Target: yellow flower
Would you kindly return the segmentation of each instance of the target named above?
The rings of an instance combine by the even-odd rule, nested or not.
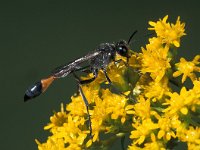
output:
[[[177,18],[176,24],[173,24],[167,23],[168,15],[166,16],[161,20],[161,18],[159,21],[155,22],[150,21],[149,24],[153,27],[147,28],[150,30],[155,30],[156,33],[158,37],[160,37],[162,39],[162,43],[166,43],[167,45],[172,44],[177,47],[180,47],[180,37],[181,37],[186,34],[183,32],[185,31],[184,26],[185,28],[185,23],[181,23],[180,21],[180,17]]]
[[[173,138],[176,138],[176,136],[173,130],[172,131],[171,118],[169,117],[163,117],[158,120],[158,125],[160,129],[157,136],[158,136],[158,140],[159,139],[163,138],[168,141],[171,139],[171,135]]]
[[[145,86],[145,90],[144,92],[146,97],[150,99],[154,102],[158,101],[156,100],[161,100],[163,96],[167,94],[170,90],[168,86],[168,79],[169,78],[165,77],[159,82],[150,82],[148,86]]]
[[[44,128],[45,130],[52,129],[63,126],[63,124],[67,122],[67,117],[68,117],[65,111],[64,112],[64,107],[62,103],[61,105],[61,111],[56,113],[52,116],[50,118],[51,123],[50,123],[46,126]]]
[[[150,99],[145,100],[144,97],[140,96],[137,103],[133,106],[134,110],[134,115],[139,116],[142,120],[150,118],[151,113],[150,108],[151,110],[150,105]]]
[[[199,80],[197,80],[193,81],[193,86],[194,84],[192,91],[191,89],[192,96],[193,94],[196,99],[196,102],[195,100],[194,104],[197,103],[195,104],[200,105],[200,100],[197,99],[200,99],[200,89],[199,91],[200,87],[200,77]]]
[[[84,130],[83,125],[84,127],[85,122],[84,118],[80,117],[76,116],[78,117],[74,117],[70,115],[68,117],[68,122],[61,127],[59,129],[56,134],[55,132],[53,136],[55,138],[63,138],[65,139],[65,143],[70,145],[74,145],[75,144],[79,146],[80,147],[81,147],[83,143],[86,138],[88,133],[89,133],[88,129]]]
[[[67,122],[63,124],[63,126],[58,127],[52,131],[53,135],[48,138],[47,142],[42,144],[37,140],[36,141],[38,145],[39,150],[64,150],[65,148],[68,149],[73,149],[78,150],[83,148],[81,148],[83,144],[83,143],[87,136],[88,132],[89,131],[82,131],[79,127],[83,125],[85,121],[84,118],[78,117],[73,117],[70,115],[68,115],[67,120]],[[66,145],[68,145],[67,148],[66,147]]]
[[[147,49],[153,52],[153,51],[157,51],[156,50],[161,48],[162,47],[163,47],[162,39],[159,37],[151,37],[153,38],[149,38],[149,44],[146,45],[146,49]]]
[[[184,115],[187,115],[190,108],[193,111],[195,111],[195,107],[198,105],[200,105],[200,95],[198,91],[196,94],[196,85],[198,85],[199,81],[197,81],[196,80],[195,85],[192,90],[187,91],[185,87],[182,88],[179,94],[175,92],[173,93],[169,93],[170,99],[166,101],[167,102],[162,104],[165,105],[170,105],[162,112],[165,112],[169,114],[170,115],[174,115],[179,112],[180,112]],[[198,90],[199,92],[199,89]]]
[[[171,67],[170,65],[170,61],[171,59],[167,57],[168,51],[169,51],[169,47],[168,46],[162,47],[161,47],[157,49],[150,49],[144,50],[146,49],[142,48],[142,54],[140,55],[142,63],[141,73],[150,73],[151,78],[157,82],[159,82],[164,76],[167,70],[167,69]]]
[[[180,119],[179,121],[179,116],[177,115],[169,116],[166,114],[165,113],[165,117],[170,118],[171,122],[170,120],[170,124],[171,128],[176,129],[180,127],[181,123]]]
[[[174,72],[173,75],[175,77],[177,77],[181,75],[182,73],[183,75],[182,80],[182,84],[186,79],[188,77],[193,81],[198,78],[196,76],[194,73],[196,70],[196,72],[200,72],[200,67],[199,67],[195,65],[199,65],[200,63],[200,55],[198,55],[192,60],[194,61],[187,61],[183,58],[181,58],[179,63],[176,64],[177,70],[179,71]]]
[[[97,83],[89,83],[91,84],[84,85],[82,86],[83,92],[88,101],[89,104],[94,103],[96,99],[99,99],[99,93],[100,85],[97,85]],[[81,98],[82,100],[82,97]]]
[[[118,88],[120,87],[122,91],[126,90],[127,84],[125,80],[124,73],[127,67],[125,65],[126,62],[121,62],[118,64],[113,64],[109,65],[108,70],[107,68],[108,75],[113,84]]]
[[[108,132],[110,131],[111,127],[106,126],[106,124],[104,123],[106,120],[109,126],[109,120],[111,121],[110,119],[116,120],[116,119],[120,118],[122,124],[123,123],[124,123],[126,119],[126,111],[125,109],[127,98],[126,98],[122,95],[115,94],[111,93],[107,88],[106,90],[102,90],[102,96],[100,100],[100,98],[95,100],[95,105],[93,111],[91,111],[92,132],[93,136],[93,142],[98,141],[99,139],[99,134],[101,131]]]
[[[139,58],[137,53],[135,52],[134,52],[129,59],[129,63],[128,61],[129,66],[134,67],[132,68],[139,69],[141,67],[141,63],[140,58]]]
[[[199,127],[193,128],[195,127],[190,126],[188,130],[187,129],[183,130],[182,131],[181,135],[179,132],[180,137],[179,137],[181,141],[189,143],[188,144],[188,149],[196,149],[200,148],[199,146],[200,144],[200,129]]]
[[[83,115],[87,114],[87,112],[85,104],[81,96],[73,96],[72,97],[71,96],[72,102],[68,104],[66,109],[71,113],[69,114],[73,114],[75,116],[85,116]]]
[[[189,150],[199,150],[200,148],[200,144],[187,143],[188,149]]]
[[[92,129],[93,141],[93,142],[98,141],[99,141],[99,134],[100,132],[105,130],[105,126],[103,125],[104,121],[108,118],[108,115],[106,111],[106,103],[102,100],[101,99],[97,99],[95,102],[95,105],[93,110],[91,114]]]
[[[189,89],[190,96],[191,97],[187,99],[187,103],[190,104],[191,111],[196,112],[196,107],[197,109],[200,105],[200,89],[199,91],[200,87],[200,82],[199,80],[195,80],[193,83],[194,86],[193,87],[190,91]]]
[[[38,150],[64,150],[65,148],[65,144],[63,139],[54,139],[50,137],[49,137],[46,143],[40,143],[37,139],[36,142],[38,145]],[[76,149],[76,150],[80,150],[80,147],[79,147],[77,148]]]
[[[138,139],[133,141],[135,141],[134,144],[139,144],[140,146],[149,135],[150,137],[150,135],[154,130],[158,128],[158,125],[154,123],[153,123],[151,119],[145,119],[147,120],[143,120],[142,123],[143,124],[137,124],[139,123],[133,124],[132,124],[135,129],[136,130],[131,131],[131,133],[130,138],[133,139]]]
[[[104,92],[103,93],[102,98],[106,105],[106,112],[109,114],[111,114],[111,119],[118,119],[119,117],[121,118],[121,122],[124,123],[126,119],[126,113],[125,108],[127,100],[127,98],[125,96],[112,93],[107,89],[102,91]]]
[[[147,150],[165,150],[165,145],[160,141],[156,140],[156,137],[154,133],[153,134],[152,132],[151,137],[152,142],[146,143],[144,149]]]
[[[88,102],[89,113],[91,121],[92,132],[90,137],[90,128],[88,125],[88,113],[84,101],[80,95],[76,93],[71,98],[71,103],[66,106],[65,111],[62,103],[60,112],[55,112],[50,119],[50,123],[43,128],[50,131],[50,135],[46,141],[42,143],[36,140],[39,150],[70,150],[93,149],[98,149],[109,148],[114,141],[131,133],[129,137],[132,141],[131,145],[127,147],[130,150],[163,150],[168,149],[169,142],[179,141],[186,142],[189,149],[200,149],[200,130],[198,126],[198,119],[200,104],[200,78],[198,77],[200,70],[200,55],[198,55],[191,61],[187,61],[183,58],[176,64],[177,72],[172,72],[174,68],[170,68],[175,64],[173,47],[180,47],[180,38],[185,34],[184,23],[180,23],[180,16],[174,24],[167,22],[168,15],[156,22],[149,21],[151,28],[148,30],[155,30],[157,37],[149,38],[149,43],[142,47],[140,53],[129,51],[130,57],[127,62],[127,58],[117,55],[114,59],[119,61],[109,63],[106,69],[112,84],[108,85],[104,72],[100,69],[97,77],[92,83],[81,85],[84,94]],[[180,92],[175,92],[174,88],[171,83],[172,79],[172,73],[175,78],[183,74],[182,81],[183,83],[187,77],[191,78],[193,84],[193,88],[187,88],[181,85]],[[90,73],[85,76],[79,78],[84,79],[92,79],[94,74]]]
[[[185,106],[185,103],[184,103],[188,97],[189,96],[187,90],[186,92],[186,88],[185,87],[181,89],[180,96],[179,94],[175,92],[173,93],[169,93],[170,99],[165,101],[167,102],[162,104],[165,105],[170,105],[164,110],[162,111],[165,112],[169,114],[170,115],[174,115],[180,111],[182,114],[186,115],[188,112],[187,106]]]
[[[142,150],[144,149],[140,147],[135,145],[136,144],[132,144],[132,145],[128,147],[128,150]]]

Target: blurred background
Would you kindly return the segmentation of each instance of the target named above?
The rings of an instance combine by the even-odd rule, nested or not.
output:
[[[0,139],[0,150],[36,150],[37,146],[34,140],[36,138],[43,142],[47,139],[48,133],[42,129],[49,122],[49,118],[53,113],[53,111],[59,111],[61,103],[69,103],[71,95],[77,90],[76,83],[71,76],[57,81],[50,87],[46,93],[35,99],[26,103],[23,102],[24,93],[27,87],[42,78],[48,76],[52,69],[62,64],[66,63],[86,54],[90,51],[95,49],[97,45],[103,42],[113,42],[122,39],[128,39],[131,33],[136,29],[139,31],[134,38],[132,49],[139,52],[141,47],[147,43],[147,29],[149,20],[155,21],[169,14],[169,22],[175,22],[178,16],[181,16],[181,21],[186,22],[186,31],[187,35],[182,38],[181,46],[179,49],[179,56],[184,56],[191,60],[195,55],[200,53],[200,16],[200,5],[198,1],[190,1],[186,0],[178,1],[168,1],[154,0],[150,1],[140,0],[131,0],[121,1],[117,0],[85,1],[49,0],[35,1],[15,1],[0,1],[0,62],[1,66],[0,81],[1,95],[0,102],[0,111],[1,117],[0,130],[1,134]]]

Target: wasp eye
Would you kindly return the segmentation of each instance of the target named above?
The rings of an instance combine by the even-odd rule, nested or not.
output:
[[[125,46],[121,46],[117,47],[117,53],[122,56],[127,56],[128,52],[128,48]]]

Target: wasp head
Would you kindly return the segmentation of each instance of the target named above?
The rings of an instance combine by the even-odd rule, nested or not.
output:
[[[128,53],[129,47],[129,46],[125,40],[120,40],[122,41],[117,42],[115,46],[116,50],[116,52],[120,55],[125,57],[129,57]]]

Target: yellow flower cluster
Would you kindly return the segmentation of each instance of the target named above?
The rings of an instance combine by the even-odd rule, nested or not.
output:
[[[92,133],[92,137],[90,136],[88,116],[85,104],[80,95],[71,96],[72,102],[65,107],[61,105],[61,111],[56,113],[50,118],[50,123],[43,129],[49,130],[51,134],[44,144],[36,140],[39,150],[70,150],[93,149],[109,149],[112,145],[114,141],[127,135],[132,142],[125,147],[131,150],[136,150],[140,149],[157,150],[173,149],[174,144],[169,143],[178,143],[182,142],[187,144],[188,149],[200,149],[200,130],[199,126],[200,98],[200,79],[197,72],[200,72],[200,55],[197,55],[191,62],[181,57],[180,62],[175,63],[174,58],[178,47],[180,47],[180,40],[183,35],[186,35],[184,28],[185,24],[181,22],[179,16],[175,24],[167,22],[168,16],[156,22],[149,21],[150,26],[149,30],[154,30],[157,36],[149,38],[149,42],[146,46],[141,48],[141,53],[137,53],[133,52],[128,65],[124,61],[120,61],[118,64],[112,63],[108,66],[108,74],[113,84],[108,87],[104,74],[100,71],[97,78],[93,83],[81,86],[89,104],[89,112],[91,119]],[[189,78],[193,85],[191,88],[187,88],[185,81]],[[181,83],[177,77],[183,75]],[[89,78],[91,74],[87,76],[81,78]],[[177,89],[177,86],[180,90],[180,93]]]

